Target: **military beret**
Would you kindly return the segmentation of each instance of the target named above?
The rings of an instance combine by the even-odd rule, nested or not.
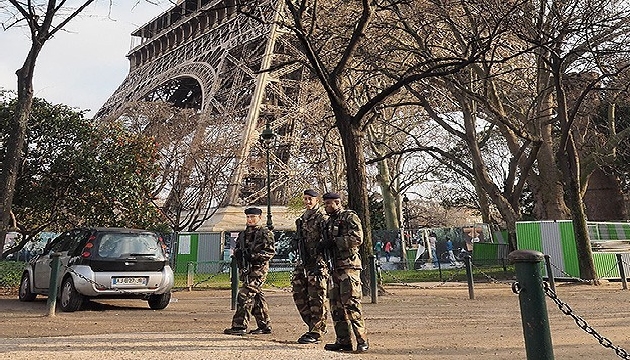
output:
[[[247,215],[260,215],[262,214],[262,210],[258,208],[253,207],[245,209],[244,213]]]
[[[313,189],[309,189],[304,191],[304,195],[307,195],[313,197],[318,197],[319,194],[314,190]]]
[[[340,199],[340,195],[337,193],[331,192],[327,192],[321,197],[325,200],[330,199]]]

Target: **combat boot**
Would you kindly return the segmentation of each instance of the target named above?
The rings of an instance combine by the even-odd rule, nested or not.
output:
[[[298,339],[298,343],[302,344],[306,344],[319,343],[321,335],[319,333],[313,332],[308,332],[304,334]]]
[[[324,347],[325,350],[332,351],[352,351],[353,349],[352,344],[341,344],[336,342],[334,343],[326,344]]]
[[[272,328],[269,326],[265,326],[267,327],[260,327],[251,331],[250,330],[250,334],[271,334],[272,332]]]
[[[368,351],[369,347],[369,344],[366,340],[365,342],[357,344],[357,352],[363,352]]]
[[[224,334],[233,335],[245,335],[246,333],[246,329],[242,328],[238,328],[232,327],[231,328],[227,328],[224,330]]]

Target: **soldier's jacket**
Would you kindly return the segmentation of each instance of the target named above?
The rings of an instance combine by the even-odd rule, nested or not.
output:
[[[359,250],[359,246],[363,243],[363,234],[361,222],[357,214],[351,210],[341,210],[340,212],[330,215],[326,222],[325,226],[329,239],[334,239],[335,246],[333,250],[335,265],[335,269],[355,269],[360,270],[362,266]]]
[[[270,259],[274,257],[275,251],[274,236],[272,232],[264,226],[248,226],[245,230],[240,232],[236,241],[235,251],[241,249],[243,249],[251,255],[250,265],[253,267],[258,267],[267,266]]]
[[[323,264],[322,256],[317,251],[317,245],[322,237],[322,232],[327,216],[319,209],[307,209],[296,221],[296,228],[300,230],[297,236],[297,241],[302,243],[305,254],[299,254],[303,257],[299,261],[305,268],[310,269],[320,264]]]

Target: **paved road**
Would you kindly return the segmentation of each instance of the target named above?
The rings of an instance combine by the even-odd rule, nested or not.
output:
[[[101,359],[105,360],[116,359],[171,359],[175,360],[194,359],[276,359],[358,359],[362,357],[352,354],[330,353],[315,345],[302,345],[279,342],[272,342],[253,338],[201,333],[143,333],[139,334],[108,334],[65,337],[17,338],[9,339],[0,339],[0,358],[7,360],[44,360],[59,359],[70,360]]]
[[[54,317],[45,317],[46,305],[45,298],[31,303],[18,302],[15,296],[0,298],[0,359],[22,360],[147,359],[275,359],[362,359],[403,360],[526,359],[518,295],[514,294],[509,283],[475,284],[475,299],[471,300],[465,283],[420,283],[413,286],[387,286],[375,305],[366,297],[363,306],[370,342],[370,351],[364,354],[343,354],[324,352],[323,344],[301,345],[295,341],[305,330],[289,292],[270,288],[267,294],[274,333],[270,335],[236,337],[222,334],[223,329],[230,324],[231,316],[229,290],[175,292],[176,301],[161,311],[150,310],[144,300],[112,300],[95,302],[85,309],[74,313],[59,313]],[[620,283],[608,283],[598,287],[579,284],[557,284],[557,295],[600,334],[622,348],[629,349],[630,313],[627,309],[630,292],[622,290]],[[562,360],[617,359],[613,350],[604,347],[547,299],[547,304],[555,357]],[[332,327],[323,342],[334,342]]]

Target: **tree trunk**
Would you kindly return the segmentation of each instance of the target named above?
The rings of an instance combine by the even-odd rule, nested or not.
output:
[[[504,193],[495,184],[489,174],[488,169],[482,155],[476,135],[476,120],[469,108],[464,106],[463,116],[464,116],[465,140],[468,146],[470,152],[475,181],[475,186],[480,197],[488,197],[496,207],[508,227],[508,232],[512,231],[515,235],[515,228],[515,222],[519,220],[520,214],[518,207],[514,207],[506,197]],[[509,243],[510,249],[516,249],[516,237],[509,236]]]
[[[11,129],[6,146],[7,151],[2,166],[2,172],[0,175],[0,247],[0,253],[4,246],[6,235],[16,224],[12,224],[11,211],[17,178],[19,173],[22,160],[28,122],[31,112],[33,100],[33,76],[36,59],[41,49],[41,45],[38,42],[34,41],[27,57],[22,67],[16,71],[18,82],[18,100],[16,106],[15,112],[12,118]]]
[[[580,275],[581,279],[592,280],[595,285],[599,285],[592,255],[592,251],[586,221],[586,216],[580,182],[580,161],[573,135],[573,123],[568,115],[566,92],[563,86],[561,68],[557,62],[552,62],[552,68],[554,75],[554,83],[557,99],[557,115],[561,131],[558,149],[556,155],[558,163],[564,182],[565,195],[570,209],[576,245]]]
[[[480,185],[478,180],[474,180],[474,185],[477,196],[479,206],[479,210],[481,214],[482,218],[482,222],[487,224],[491,223],[490,206],[487,195],[483,189]]]
[[[535,201],[534,210],[537,219],[542,220],[561,220],[569,218],[569,210],[564,200],[564,189],[562,183],[562,175],[558,168],[555,155],[552,148],[555,140],[551,132],[551,126],[544,125],[543,130],[541,147],[537,157],[537,161],[539,172],[537,176],[531,175],[528,181],[531,185]]]
[[[366,168],[363,146],[364,134],[360,131],[359,127],[354,125],[349,119],[337,120],[337,124],[344,148],[344,153],[347,166],[348,204],[348,208],[356,211],[363,225],[364,237],[364,241],[361,250],[362,260],[367,263],[368,256],[372,254],[372,246],[371,227],[369,209],[369,204],[367,188],[367,181],[365,176]]]
[[[572,214],[572,220],[577,251],[580,276],[582,279],[593,280],[595,284],[599,284],[596,273],[592,255],[592,250],[587,227],[586,216],[580,190],[578,173],[579,161],[572,137],[570,134],[565,151],[559,150],[558,159],[560,168],[562,171],[565,183],[566,195]]]
[[[387,160],[382,160],[377,163],[379,173],[378,177],[383,199],[383,206],[386,230],[398,230],[400,227],[399,221],[400,217],[398,216],[397,205],[399,203],[391,190],[391,178],[388,163],[387,165]]]
[[[360,127],[354,124],[349,117],[341,119],[338,117],[336,122],[343,145],[345,158],[347,166],[348,206],[349,209],[356,211],[362,223],[364,239],[360,249],[361,258],[364,265],[364,269],[369,269],[369,264],[370,256],[373,252],[372,238],[366,175],[366,167],[363,146],[364,134],[361,132]],[[362,288],[363,295],[368,295],[370,291],[370,284],[369,271],[361,271],[363,290]]]

